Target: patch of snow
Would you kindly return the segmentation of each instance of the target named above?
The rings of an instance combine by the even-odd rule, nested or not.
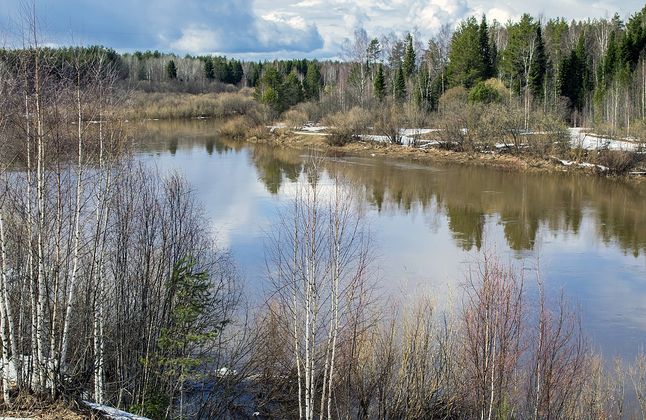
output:
[[[638,151],[640,144],[629,139],[617,140],[587,132],[587,130],[583,128],[570,128],[571,145],[575,148],[581,148],[587,150],[594,150],[605,149],[617,151]]]
[[[318,125],[306,125],[302,127],[301,127],[300,131],[310,132],[314,133],[318,133],[326,130],[330,127]]]
[[[237,371],[234,369],[230,369],[227,367],[222,367],[216,371],[217,376],[221,377],[225,377],[232,376],[237,374]]]
[[[83,401],[84,404],[90,408],[99,412],[105,416],[110,419],[117,420],[150,420],[148,418],[132,414],[109,406],[91,402],[87,401]]]

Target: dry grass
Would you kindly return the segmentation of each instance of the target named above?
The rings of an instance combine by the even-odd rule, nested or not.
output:
[[[41,399],[29,394],[20,394],[13,402],[10,408],[0,404],[0,416],[46,420],[72,420],[95,419],[102,419],[103,417],[94,413],[90,410],[84,407],[80,407],[76,402],[61,399],[53,401],[49,399]]]
[[[140,120],[145,119],[172,119],[206,117],[221,118],[238,115],[248,115],[256,120],[265,119],[264,107],[255,101],[249,90],[244,89],[234,93],[228,92],[216,94],[212,93],[202,94],[172,93],[153,93],[135,92],[125,105],[125,116],[130,119]]]

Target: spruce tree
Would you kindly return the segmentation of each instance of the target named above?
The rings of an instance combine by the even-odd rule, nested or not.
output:
[[[206,79],[211,80],[215,79],[215,75],[213,63],[212,59],[208,56],[204,63],[204,72]]]
[[[172,80],[177,78],[177,68],[175,64],[174,60],[170,60],[167,65],[166,68],[166,73],[168,78]]]
[[[406,46],[403,63],[403,73],[406,78],[410,77],[413,73],[415,69],[415,65],[416,57],[413,45],[413,39],[411,34],[408,34],[406,40]]]
[[[451,40],[451,46],[449,56],[449,63],[447,68],[452,86],[462,86],[469,88],[482,79],[483,60],[480,46],[479,25],[474,17],[469,17],[459,25]]]
[[[545,51],[545,47],[542,36],[541,24],[537,24],[536,31],[536,37],[535,41],[536,49],[533,56],[533,60],[530,75],[530,85],[533,96],[538,98],[543,96],[543,84],[547,68],[547,59]]]
[[[396,76],[394,81],[393,92],[394,100],[402,102],[406,97],[406,85],[404,73],[402,66],[400,66],[396,72]]]
[[[482,63],[481,72],[480,78],[484,80],[495,76],[492,58],[492,52],[490,46],[488,26],[486,20],[486,16],[483,14],[481,22],[478,30],[479,44],[480,51]]]
[[[321,84],[322,84],[321,75],[317,64],[313,62],[309,62],[307,65],[306,75],[303,82],[304,93],[306,98],[310,100],[317,100],[319,99]]]
[[[383,69],[383,65],[379,63],[375,77],[373,84],[374,84],[374,91],[375,97],[381,102],[385,98],[386,92],[385,79]]]

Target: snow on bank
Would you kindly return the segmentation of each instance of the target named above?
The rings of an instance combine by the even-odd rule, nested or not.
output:
[[[573,148],[581,148],[587,150],[594,150],[605,149],[619,151],[637,151],[639,148],[639,143],[626,140],[617,140],[597,135],[589,132],[585,132],[583,128],[569,128],[571,140],[571,144]]]
[[[87,401],[83,401],[84,404],[93,410],[97,411],[109,419],[116,420],[150,420],[148,418],[136,415],[108,406]]]

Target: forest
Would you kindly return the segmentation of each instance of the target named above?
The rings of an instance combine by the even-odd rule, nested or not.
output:
[[[623,22],[617,18],[578,22],[537,19],[527,15],[508,23],[469,18],[452,31],[446,26],[427,42],[414,33],[373,38],[360,28],[346,46],[343,61],[291,60],[257,63],[212,56],[185,57],[157,52],[121,53],[102,47],[49,48],[41,45],[32,20],[29,47],[0,51],[0,268],[1,414],[20,415],[62,401],[68,409],[89,417],[89,404],[107,405],[153,419],[213,418],[386,419],[465,418],[619,418],[646,415],[646,356],[607,364],[583,332],[580,317],[566,296],[546,296],[541,278],[487,251],[466,275],[461,303],[449,311],[438,311],[430,295],[404,306],[386,301],[375,292],[377,258],[362,213],[341,178],[328,185],[320,184],[321,161],[314,156],[302,168],[305,181],[266,238],[268,296],[259,309],[251,309],[242,291],[243,280],[231,254],[217,246],[207,218],[190,185],[179,175],[164,177],[134,158],[128,118],[227,117],[226,130],[257,130],[279,119],[295,126],[315,122],[331,126],[330,143],[350,143],[368,127],[401,144],[400,128],[441,126],[440,144],[460,150],[484,149],[497,137],[508,137],[510,149],[542,156],[566,152],[563,131],[569,126],[585,126],[616,138],[646,140],[646,7]],[[519,133],[539,133],[529,146]],[[630,154],[630,166],[640,159],[641,149]]]

